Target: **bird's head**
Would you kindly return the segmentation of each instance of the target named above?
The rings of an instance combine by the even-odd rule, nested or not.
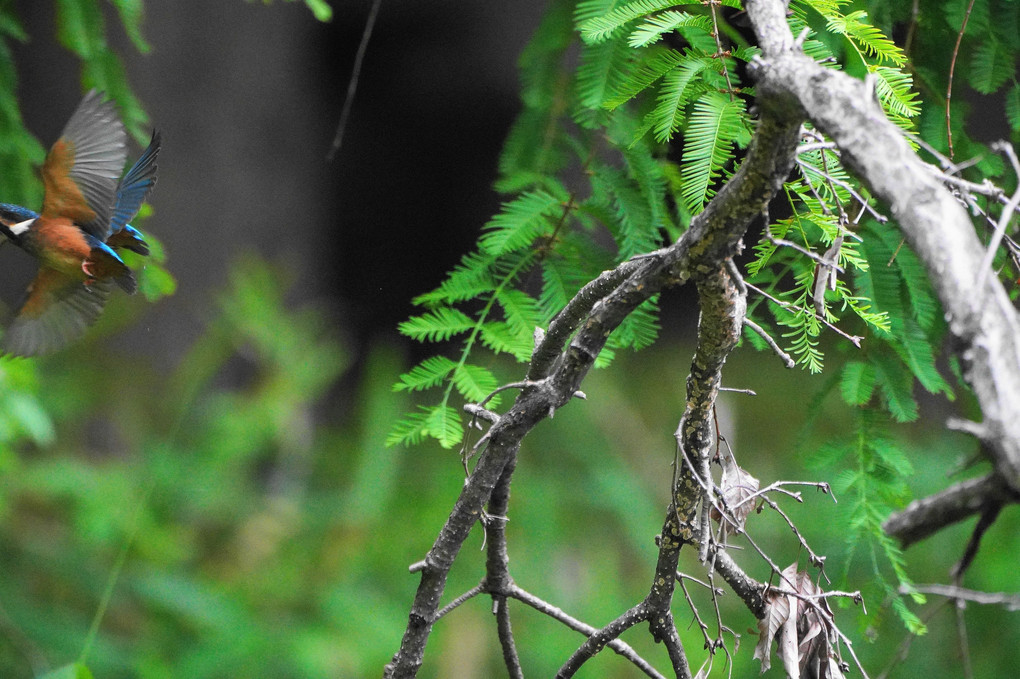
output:
[[[0,203],[0,234],[15,242],[19,242],[21,238],[38,216],[35,212],[27,208],[14,204]]]

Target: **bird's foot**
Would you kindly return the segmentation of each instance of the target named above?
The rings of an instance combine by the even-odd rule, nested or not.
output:
[[[82,262],[81,268],[87,277],[85,284],[89,285],[96,280],[97,277],[93,269],[93,263],[87,260]]]

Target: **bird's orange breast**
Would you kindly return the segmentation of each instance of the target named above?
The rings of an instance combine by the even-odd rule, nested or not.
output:
[[[90,256],[91,249],[82,232],[73,222],[64,217],[54,218],[40,217],[37,223],[35,236],[38,255],[45,265],[75,278],[84,279],[85,275],[81,268],[82,262]]]

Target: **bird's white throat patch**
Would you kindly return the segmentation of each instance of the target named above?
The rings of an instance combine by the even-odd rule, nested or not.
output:
[[[35,217],[12,225],[9,228],[14,235],[19,236],[26,232],[35,220]]]

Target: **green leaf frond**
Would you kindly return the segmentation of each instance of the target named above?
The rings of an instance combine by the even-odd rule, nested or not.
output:
[[[1015,132],[1020,131],[1020,85],[1015,82],[1006,95],[1005,109],[1006,115],[1011,128]]]
[[[444,356],[433,356],[428,358],[411,370],[401,375],[398,382],[394,385],[394,391],[402,391],[407,390],[414,391],[431,388],[441,383],[457,366],[455,362]]]
[[[925,268],[912,250],[900,247],[893,262],[905,289],[910,315],[924,331],[932,333],[941,333],[943,329],[942,310],[933,290]],[[887,240],[886,245],[891,245]]]
[[[116,8],[125,32],[137,50],[141,53],[149,52],[150,47],[142,35],[142,27],[144,15],[142,0],[112,0],[112,3]]]
[[[789,350],[798,364],[806,368],[813,373],[821,372],[823,368],[823,355],[818,346],[818,338],[823,326],[811,303],[810,297],[814,286],[814,272],[812,268],[806,267],[794,276],[794,288],[782,295],[790,306],[784,307],[770,303],[770,307],[778,325],[790,328],[787,332],[782,333],[782,337],[788,339]]]
[[[547,110],[561,97],[563,90],[562,83],[568,75],[563,63],[564,54],[573,42],[573,3],[569,0],[554,0],[549,6],[534,34],[520,55],[518,62],[521,85],[521,99],[526,107]]]
[[[806,309],[802,309],[790,317],[784,325],[789,325],[792,329],[781,336],[789,340],[789,349],[797,364],[806,368],[812,373],[820,373],[823,369],[823,354],[818,348],[819,343],[817,339],[821,326],[814,314]]]
[[[686,208],[693,214],[697,214],[714,194],[712,186],[726,164],[734,159],[733,147],[735,140],[742,134],[742,119],[745,114],[745,105],[743,99],[729,98],[719,92],[707,92],[695,102],[689,123],[684,131],[684,151],[681,163],[681,170],[683,179],[682,194]]]
[[[481,401],[491,394],[498,386],[498,380],[489,369],[482,366],[467,364],[456,365],[453,376],[453,383],[459,394],[468,402],[477,402]],[[498,396],[489,401],[489,407],[498,406]]]
[[[556,250],[548,254],[542,261],[542,288],[538,299],[542,317],[549,320],[557,314],[576,293],[589,281],[594,278],[602,271],[612,267],[617,259],[608,250],[585,234],[575,232],[568,234],[557,243]]]
[[[435,438],[443,448],[451,449],[462,441],[462,427],[460,415],[454,408],[446,405],[439,406],[419,406],[417,411],[406,416],[393,427],[385,442],[387,446],[400,445],[415,445],[427,438]]]
[[[120,116],[130,134],[140,143],[145,143],[149,140],[148,118],[128,83],[124,67],[120,57],[108,45],[103,9],[97,0],[66,0],[57,4],[57,36],[60,44],[78,57],[82,63],[82,82],[85,87],[101,90],[118,103]],[[146,47],[134,22],[135,2],[120,0],[120,16],[127,32],[137,46]]]
[[[636,254],[653,250],[659,242],[659,231],[652,219],[652,212],[648,201],[637,184],[622,169],[601,165],[594,170],[591,180],[593,193],[587,204],[599,207],[604,207],[612,216],[606,223],[616,242],[620,259],[626,259]]]
[[[917,93],[912,90],[912,76],[908,72],[887,66],[873,66],[869,69],[875,78],[875,92],[887,115],[901,128],[913,130],[914,124],[908,120],[917,116],[921,113],[921,104]]]
[[[688,42],[693,42],[692,34],[694,30],[700,31],[706,35],[713,30],[711,18],[702,14],[694,14],[678,11],[664,11],[649,18],[633,30],[628,39],[628,44],[634,48],[647,46],[660,40],[664,34],[677,30]]]
[[[668,178],[666,172],[667,163],[654,155],[651,146],[645,138],[639,138],[621,151],[627,170],[628,175],[637,185],[649,208],[652,229],[650,247],[660,242],[659,229],[664,228],[675,230],[674,219],[667,200]]]
[[[677,67],[684,57],[681,53],[673,49],[651,48],[640,52],[635,66],[618,82],[614,84],[613,92],[600,104],[608,110],[612,110],[632,99],[666,74]]]
[[[544,316],[550,317],[565,306],[578,288],[569,282],[569,273],[572,268],[571,263],[557,256],[546,257],[542,265],[542,287],[538,302]]]
[[[497,258],[483,252],[473,252],[465,255],[439,287],[432,291],[415,297],[412,301],[417,306],[432,307],[460,302],[475,298],[494,289],[497,285],[495,275]]]
[[[714,67],[713,60],[708,57],[698,57],[687,51],[678,68],[666,74],[662,80],[655,106],[646,119],[647,126],[653,130],[656,141],[663,143],[669,141],[681,127],[685,119],[684,108],[693,96],[707,89],[698,80],[698,76],[703,72]]]
[[[521,290],[509,288],[505,288],[497,292],[496,299],[503,311],[505,321],[510,331],[521,340],[526,342],[532,340],[534,329],[544,324],[540,311],[540,306],[537,300],[527,293]]]
[[[557,217],[563,217],[564,208],[561,199],[543,190],[536,190],[522,194],[512,201],[503,204],[500,212],[484,226],[480,242],[481,249],[489,255],[498,256],[528,247],[538,237],[549,234],[555,226]]]
[[[839,157],[832,149],[815,149],[798,154],[798,171],[804,184],[793,182],[786,184],[787,192],[792,191],[798,194],[798,199],[806,204],[815,213],[830,210],[838,204],[849,204],[851,196],[847,186],[852,184],[851,179],[843,166]],[[824,201],[824,205],[818,203],[819,198]]]
[[[905,321],[903,330],[899,336],[889,342],[903,362],[909,367],[912,374],[926,391],[933,394],[942,394],[951,400],[955,397],[952,388],[939,371],[936,362],[937,356],[930,337],[920,328],[914,320],[909,318]]]
[[[659,313],[658,302],[658,295],[654,295],[634,310],[618,327],[609,338],[608,344],[615,348],[630,348],[636,350],[649,346],[657,339],[660,327],[658,320]]]
[[[1017,51],[1008,47],[995,38],[994,34],[986,35],[972,53],[969,84],[981,94],[991,94],[997,91],[1016,74]]]
[[[577,104],[574,113],[574,120],[585,129],[594,129],[607,123],[608,115],[604,108],[604,103],[613,97],[623,83],[629,79],[637,63],[635,52],[622,41],[610,41],[598,44],[582,46],[580,60],[575,79]]]
[[[769,240],[764,233],[762,237],[754,247],[755,257],[747,266],[748,275],[756,278],[766,267],[779,247]],[[767,226],[773,238],[784,238],[793,225],[793,218],[785,218]]]
[[[896,356],[888,352],[876,351],[871,354],[871,359],[876,369],[876,379],[885,406],[896,422],[910,422],[916,420],[918,416],[918,405],[913,393],[914,376]]]
[[[480,326],[480,338],[483,345],[495,354],[508,353],[521,363],[530,359],[533,348],[533,338],[525,336],[519,329],[512,328],[507,321],[493,321]]]
[[[577,27],[583,40],[589,44],[601,43],[611,38],[616,31],[634,19],[640,18],[661,10],[670,8],[680,4],[674,0],[633,0],[632,2],[614,8],[607,12],[578,21]],[[579,13],[581,8],[584,3],[579,3]]]
[[[840,390],[843,399],[847,404],[855,406],[865,405],[871,398],[874,392],[876,378],[874,366],[869,363],[858,361],[850,361],[844,365],[841,375]]]
[[[499,177],[493,187],[501,193],[510,194],[548,185],[550,176],[562,170],[568,163],[570,156],[561,122],[554,111],[529,108],[523,110],[511,127],[499,158]]]
[[[398,326],[399,330],[402,334],[418,341],[438,342],[446,340],[455,335],[471,330],[475,325],[475,321],[462,312],[452,307],[439,307],[425,314],[412,317]]]
[[[909,498],[909,490],[904,480],[914,473],[911,456],[890,433],[887,417],[881,411],[865,407],[857,410],[852,428],[837,438],[829,438],[827,444],[807,453],[809,466],[836,474],[832,488],[849,507],[850,515],[842,536],[846,548],[844,579],[848,578],[851,565],[856,561],[866,561],[871,572],[873,585],[891,600],[901,601],[901,605],[892,607],[903,624],[917,633],[923,633],[923,624],[904,606],[901,592],[906,592],[918,603],[923,603],[923,597],[915,593],[899,545],[883,530],[882,525],[892,509],[905,505]],[[851,361],[845,365],[840,381],[841,394],[848,403],[867,404],[873,391],[875,379],[871,364],[861,361]]]
[[[459,355],[429,357],[403,375],[395,387],[401,391],[442,390],[438,404],[414,411],[395,428],[391,440],[405,443],[433,437],[448,447],[461,439],[458,398],[478,402],[495,389],[500,380],[480,354],[509,354],[523,363],[532,357],[535,327],[545,327],[585,283],[618,261],[660,247],[665,238],[676,239],[693,214],[702,211],[749,141],[753,127],[745,107],[754,89],[742,89],[737,61],[751,59],[758,49],[721,27],[733,55],[719,58],[710,15],[704,6],[661,0],[556,0],[520,59],[522,109],[503,146],[496,189],[508,195],[498,213],[483,227],[476,250],[464,258],[437,288],[413,300],[425,309],[400,325],[400,332],[422,342],[459,341]],[[747,271],[754,282],[782,303],[757,298],[749,310],[768,317],[758,321],[782,342],[801,366],[817,373],[823,366],[820,336],[828,324],[844,321],[869,333],[865,348],[832,383],[850,404],[887,409],[894,420],[915,418],[914,378],[930,391],[952,395],[935,365],[937,341],[944,329],[939,308],[921,267],[911,252],[892,257],[898,237],[893,230],[849,223],[867,192],[845,171],[834,149],[816,148],[799,155],[800,173],[784,185],[790,216],[768,226],[774,237],[796,242],[797,249],[759,241]],[[904,127],[926,119],[901,52],[854,4],[840,0],[793,0],[791,25],[811,28],[804,50],[836,69],[841,63],[857,77],[873,74],[876,95],[892,119]],[[631,314],[611,335],[595,366],[608,365],[617,349],[646,347],[657,338],[659,310],[654,299]],[[856,471],[853,478],[893,476],[902,462],[893,454],[874,449],[872,469]],[[836,276],[800,249],[835,258],[844,271]],[[1020,87],[1007,92],[1007,110],[1020,122]],[[998,71],[987,82],[1006,85]],[[964,64],[977,67],[967,51]],[[886,503],[897,495],[879,494]],[[862,526],[874,518],[861,514]]]
[[[862,51],[865,55],[877,58],[880,62],[887,61],[897,66],[904,66],[907,60],[902,50],[879,29],[869,22],[867,12],[863,10],[858,10],[846,15],[835,13],[826,15],[828,29],[833,32],[847,37],[854,46]]]
[[[495,188],[502,193],[515,193],[547,182],[549,178],[564,167],[569,157],[561,116],[570,103],[570,72],[564,63],[564,55],[574,38],[572,13],[573,3],[568,0],[553,0],[539,26],[518,60],[523,108],[505,141],[499,160],[500,175]]]
[[[891,329],[891,320],[887,311],[874,311],[869,298],[854,294],[841,279],[837,284],[835,291],[837,298],[842,302],[844,307],[849,309],[864,322],[882,333],[889,333]]]

